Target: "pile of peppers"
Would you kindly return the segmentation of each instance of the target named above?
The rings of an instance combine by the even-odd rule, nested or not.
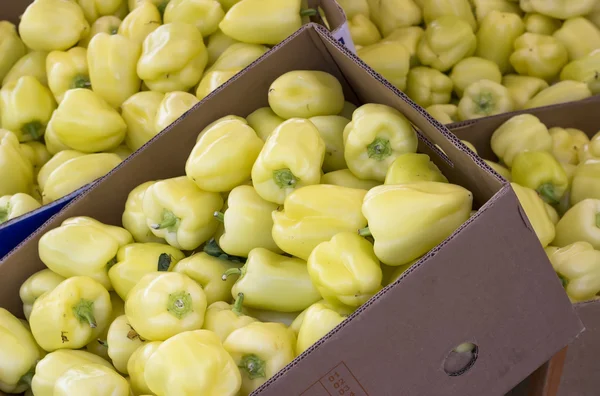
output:
[[[201,130],[180,177],[146,182],[131,190],[124,205],[121,224],[106,224],[85,215],[71,218],[43,234],[38,244],[39,256],[46,268],[30,276],[19,289],[27,322],[0,308],[0,391],[15,393],[31,390],[36,396],[87,394],[92,387],[96,395],[203,395],[207,396],[248,395],[307,350],[383,288],[397,281],[411,266],[459,228],[472,214],[473,193],[447,179],[426,154],[417,153],[418,137],[411,123],[399,110],[380,104],[365,104],[357,108],[345,99],[340,81],[324,71],[290,71],[274,79],[268,91],[268,107],[258,108],[245,118],[233,114],[216,120]]]

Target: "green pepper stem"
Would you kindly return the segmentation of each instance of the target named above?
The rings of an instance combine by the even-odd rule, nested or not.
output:
[[[91,87],[91,83],[89,77],[90,76],[82,75],[78,75],[74,77],[70,87],[71,89],[82,88],[90,89]]]
[[[238,293],[238,295],[233,305],[232,310],[237,316],[241,316],[242,314],[242,309],[243,305],[244,295],[243,293]]]
[[[319,12],[315,9],[304,9],[300,11],[300,16],[304,17],[305,16],[316,16],[318,13]]]
[[[600,228],[600,212],[598,213],[596,213],[595,218],[596,227]],[[1,219],[0,221],[1,223]]]
[[[289,168],[284,168],[273,171],[273,179],[276,185],[281,189],[286,188],[295,188],[300,179],[295,176]]]
[[[564,289],[568,285],[568,281],[565,277],[560,274],[557,273],[557,275],[559,278]]]
[[[87,322],[92,329],[96,328],[97,326],[93,310],[94,310],[94,302],[89,300],[84,299],[80,299],[79,302],[72,307],[73,312],[76,318],[81,322]]]
[[[546,202],[552,205],[555,205],[559,203],[559,199],[557,199],[555,188],[553,184],[549,183],[545,183],[545,184],[540,185],[537,190],[536,190],[542,199]]]
[[[379,161],[384,160],[392,154],[392,148],[389,140],[382,138],[378,137],[372,141],[367,147],[367,153],[369,158]]]
[[[116,35],[118,32],[118,27],[112,27],[110,30],[110,35]]]
[[[108,345],[107,341],[99,339],[97,339],[97,342],[102,346],[106,348],[108,348]]]
[[[162,219],[161,223],[153,224],[150,226],[154,229],[159,229],[170,228],[176,225],[179,219],[172,212],[168,210],[164,209],[162,215]]]
[[[358,234],[363,237],[368,237],[372,236],[372,232],[371,234],[369,227],[366,227],[358,230]]]
[[[26,385],[30,387],[31,387],[31,385],[32,379],[35,373],[35,369],[32,369],[26,373],[20,378],[19,383],[22,384]]]
[[[24,125],[21,129],[22,133],[27,136],[31,137],[31,140],[36,140],[41,136],[42,136],[44,129],[45,129],[41,122],[37,121],[33,121]]]
[[[494,108],[494,102],[492,94],[489,92],[485,92],[480,94],[475,102],[478,109],[477,113],[480,114],[490,115],[490,114]]]
[[[223,273],[222,278],[223,281],[226,281],[230,275],[240,275],[242,274],[242,270],[239,268],[230,268]]]
[[[215,211],[213,214],[213,215],[219,222],[224,223],[224,213],[223,213],[219,211]]]
[[[168,271],[172,262],[173,257],[167,253],[162,253],[159,255],[157,269],[159,272],[163,272]]]
[[[246,371],[248,373],[248,377],[252,380],[258,378],[266,378],[265,369],[266,364],[264,360],[253,354],[249,355],[244,355],[238,365],[239,368]]]
[[[167,306],[167,311],[177,318],[181,319],[194,310],[192,306],[193,302],[190,292],[182,291],[179,292],[170,294],[168,299]]]

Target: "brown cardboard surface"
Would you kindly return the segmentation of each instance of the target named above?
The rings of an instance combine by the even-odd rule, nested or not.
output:
[[[210,95],[59,213],[0,262],[0,305],[18,314],[22,313],[17,288],[30,275],[44,266],[38,259],[37,244],[42,234],[70,217],[80,215],[92,216],[103,222],[118,225],[128,192],[144,181],[184,175],[184,164],[200,130],[219,117],[230,114],[245,116],[257,108],[267,105],[267,88],[275,78],[288,71],[302,69],[322,70],[333,74],[342,82],[347,99],[357,104],[371,102],[386,104],[400,110],[421,132],[420,150],[429,154],[449,179],[470,189],[479,212],[449,238],[413,267],[398,281],[378,294],[353,315],[260,388],[255,394],[274,396],[289,395],[436,395],[488,396],[503,395],[573,339],[582,328],[510,186],[504,182],[442,126],[342,47],[321,26],[309,25],[254,63]],[[449,376],[444,370],[444,360],[453,348],[467,340],[479,346],[475,362],[469,370],[457,376]],[[434,144],[439,145],[447,155],[442,157]]]

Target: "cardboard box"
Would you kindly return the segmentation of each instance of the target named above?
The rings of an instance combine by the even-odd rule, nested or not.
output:
[[[441,125],[361,62],[318,25],[308,25],[215,91],[83,194],[76,198],[0,262],[0,306],[21,315],[18,287],[28,276],[44,267],[38,258],[37,243],[43,233],[58,226],[65,219],[83,214],[109,224],[120,224],[125,201],[130,190],[146,181],[184,175],[184,165],[199,132],[209,123],[222,116],[233,114],[244,117],[257,108],[267,105],[267,92],[272,81],[287,71],[302,69],[327,71],[337,77],[343,85],[347,100],[356,103],[382,103],[400,110],[420,131],[420,151],[430,155],[450,181],[464,186],[473,192],[475,207],[480,210],[449,238],[430,252],[393,285],[384,289],[330,333],[275,376],[254,394],[271,396],[292,395],[435,395],[490,396],[503,395],[579,334],[582,327],[511,188],[497,176]],[[468,361],[457,365],[451,351],[462,342],[472,342],[478,347]],[[438,144],[448,156],[443,156],[433,145]]]
[[[597,357],[600,353],[600,300],[574,304],[576,311],[587,330],[571,344],[566,349],[566,360],[564,353],[558,355],[546,365],[542,366],[535,377],[529,379],[527,386],[522,385],[521,389],[543,388],[548,391],[539,395],[579,396],[598,395],[600,386],[600,378],[597,374]],[[511,113],[448,125],[448,127],[458,138],[467,140],[474,144],[481,157],[493,160],[497,159],[490,148],[490,138],[495,129],[508,119],[517,114],[526,113],[535,114],[547,127],[570,127],[582,130],[591,137],[600,130],[600,97],[596,96],[581,101],[555,105],[524,111]],[[555,369],[561,366],[564,361],[564,368],[560,370]],[[560,375],[562,370],[562,379]]]
[[[25,215],[0,225],[0,258],[4,256],[46,221],[60,210],[69,202],[88,188],[88,185],[56,201],[46,205]],[[352,50],[355,50],[350,35],[347,21],[343,11],[339,5],[333,0],[309,0],[309,7],[321,7],[327,19],[327,23],[331,30],[333,36]],[[20,16],[32,1],[30,0],[13,0],[11,1],[5,1],[0,10],[0,20],[8,20],[18,25]],[[322,24],[325,22],[318,17],[314,20]]]

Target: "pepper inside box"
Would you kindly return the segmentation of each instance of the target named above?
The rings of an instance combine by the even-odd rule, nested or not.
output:
[[[39,260],[37,244],[43,234],[72,216],[90,216],[108,224],[120,224],[127,193],[143,182],[183,175],[185,163],[200,130],[218,118],[232,114],[244,117],[267,103],[268,88],[277,77],[291,70],[321,70],[333,74],[342,83],[346,100],[356,103],[380,103],[399,109],[420,131],[419,151],[429,154],[448,180],[472,191],[479,212],[449,238],[430,252],[391,286],[386,288],[365,304],[350,317],[255,392],[267,395],[323,395],[342,394],[365,395],[503,395],[579,334],[582,327],[510,186],[503,182],[446,130],[407,98],[376,75],[318,25],[307,25],[213,93],[56,215],[0,262],[0,305],[21,316],[18,287],[30,275],[44,266]],[[476,344],[475,352],[465,370],[454,370],[452,350],[466,342]],[[447,155],[443,157],[433,145],[438,145]]]

